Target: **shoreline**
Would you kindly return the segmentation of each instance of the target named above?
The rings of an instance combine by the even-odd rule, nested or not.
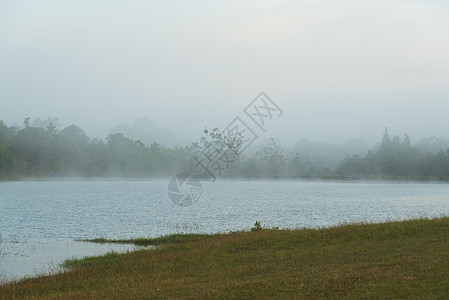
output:
[[[140,246],[133,244],[119,244],[109,243],[99,244],[77,241],[70,239],[58,239],[54,240],[50,239],[34,240],[29,241],[4,239],[0,244],[0,282],[7,283],[37,277],[48,274],[57,274],[64,271],[60,265],[68,259],[95,256],[101,256],[110,252],[123,253],[142,249],[146,246]]]
[[[449,183],[449,177],[439,177],[431,176],[427,177],[421,176],[222,176],[217,178],[217,180],[234,181],[242,180],[243,181],[291,181],[306,182],[317,181],[340,182],[391,182],[434,183]],[[0,182],[45,182],[52,181],[59,182],[82,181],[147,181],[145,180],[154,181],[169,181],[173,176],[128,176],[112,175],[110,176],[98,176],[94,177],[86,176],[54,176],[32,177],[24,177],[0,178]],[[210,181],[210,178],[199,175],[196,175],[199,180]]]
[[[447,270],[449,258],[449,217],[428,218],[378,223],[345,224],[324,228],[281,229],[267,228],[257,223],[250,230],[224,233],[197,235],[181,234],[150,239],[118,240],[114,242],[160,243],[166,245],[153,250],[140,250],[123,254],[110,254],[66,261],[64,266],[71,271],[49,276],[40,276],[0,285],[0,293],[6,297],[78,297],[84,298],[157,297],[233,298],[250,297],[262,298],[283,297],[412,297],[443,297],[449,295],[449,286],[443,284],[449,280]],[[102,238],[96,242],[111,242]]]

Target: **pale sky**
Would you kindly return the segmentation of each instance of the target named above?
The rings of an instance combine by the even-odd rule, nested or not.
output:
[[[146,117],[181,136],[194,139],[205,125],[223,127],[236,116],[243,115],[242,109],[261,91],[265,91],[285,112],[267,131],[266,135],[280,138],[286,145],[302,138],[339,143],[352,137],[365,137],[371,144],[380,139],[385,125],[394,134],[408,133],[413,140],[432,135],[449,137],[449,1],[428,0],[424,1],[334,1],[243,0],[239,1],[70,1],[50,0],[33,1],[1,0],[0,5],[0,119],[9,125],[20,124],[26,117],[37,118],[57,117],[65,124],[75,123],[85,128],[88,134],[104,137],[113,126]]]

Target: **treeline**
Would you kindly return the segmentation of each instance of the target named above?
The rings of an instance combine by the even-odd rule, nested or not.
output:
[[[82,129],[75,125],[71,125],[59,131],[51,122],[44,128],[31,125],[28,117],[22,127],[8,127],[0,120],[0,178],[64,176],[90,176],[94,177],[103,176],[171,176],[180,172],[188,172],[201,175],[204,171],[193,157],[202,158],[202,143],[197,141],[189,146],[169,148],[157,143],[146,145],[138,140],[133,140],[120,133],[109,134],[104,140],[88,137]],[[287,173],[295,175],[318,175],[318,170],[310,165],[307,159],[301,158],[298,154],[285,157],[282,150],[273,139],[273,145],[268,145],[257,155],[253,157],[239,157],[228,164],[221,175],[240,176],[279,176]],[[211,166],[211,172],[219,174],[215,166]]]
[[[169,148],[157,143],[146,145],[138,140],[133,140],[120,133],[109,134],[104,140],[88,137],[80,127],[72,125],[59,130],[50,122],[45,128],[30,125],[28,117],[22,127],[8,127],[0,120],[0,180],[21,177],[74,176],[171,176],[180,172],[188,172],[201,175],[204,171],[193,157],[201,157],[202,142],[193,143],[189,146]],[[380,145],[374,150],[370,150],[364,158],[359,155],[346,156],[336,168],[326,167],[317,167],[306,155],[281,147],[275,139],[271,139],[261,145],[254,154],[235,157],[220,172],[223,176],[264,177],[425,177],[449,177],[449,149],[434,153],[412,146],[407,135],[401,140],[397,135],[391,139],[386,129]],[[210,171],[219,174],[212,166]]]
[[[345,176],[361,176],[384,177],[426,177],[449,178],[449,148],[442,150],[435,154],[421,149],[411,144],[409,136],[406,133],[402,140],[398,135],[391,138],[386,127],[379,149],[375,151],[369,151],[367,155],[363,158],[357,155],[347,156],[339,165],[336,170],[336,175]]]
[[[120,175],[128,176],[151,175],[171,175],[179,168],[188,169],[191,162],[191,151],[188,147],[182,148],[168,149],[156,143],[146,147],[142,142],[129,139],[121,133],[109,134],[105,141],[98,139],[90,139],[80,127],[72,125],[58,131],[54,125],[50,123],[46,129],[38,127],[31,127],[27,118],[22,129],[15,127],[8,127],[0,120],[0,177],[9,178],[18,176],[22,177],[41,176],[59,176],[63,175],[80,176],[89,176]]]

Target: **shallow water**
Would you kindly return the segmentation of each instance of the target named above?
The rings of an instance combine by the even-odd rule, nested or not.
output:
[[[78,257],[101,255],[110,252],[124,253],[125,252],[144,248],[131,245],[111,244],[102,244],[78,242],[69,240],[65,241],[61,240],[44,240],[32,242],[23,242],[15,239],[9,240],[2,240],[0,258],[0,282],[11,281],[26,276],[30,276],[42,274],[49,274],[62,271],[60,264],[66,259]]]
[[[6,274],[10,277],[29,275],[50,270],[49,265],[56,266],[64,259],[104,253],[114,249],[118,251],[133,250],[131,245],[100,245],[88,243],[75,243],[72,239],[102,237],[111,238],[153,237],[178,232],[221,232],[250,228],[257,219],[264,225],[294,228],[305,227],[329,226],[345,222],[398,220],[424,216],[440,216],[449,212],[449,185],[434,183],[360,183],[277,181],[232,181],[202,182],[203,191],[200,200],[191,207],[178,207],[167,198],[167,180],[142,180],[138,181],[112,180],[91,181],[11,182],[0,182],[0,274]]]

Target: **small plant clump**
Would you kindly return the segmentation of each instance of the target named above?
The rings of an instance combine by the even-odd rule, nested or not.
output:
[[[277,230],[280,228],[278,227],[272,227],[270,228],[266,226],[262,226],[260,222],[258,221],[256,221],[252,228],[250,230],[251,232],[255,232],[265,230]]]
[[[256,221],[254,225],[251,229],[252,232],[259,231],[263,230],[264,228],[262,227],[260,222],[258,221]]]

